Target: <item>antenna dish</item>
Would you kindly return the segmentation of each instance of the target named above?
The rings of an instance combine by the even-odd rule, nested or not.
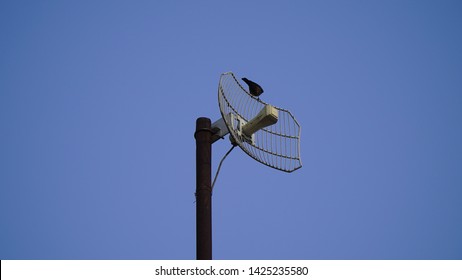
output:
[[[300,139],[301,127],[291,113],[287,110],[270,105],[253,96],[241,85],[232,72],[228,72],[221,75],[218,90],[218,98],[219,106],[222,118],[212,125],[212,129],[215,134],[213,141],[223,137],[229,132],[231,140],[237,144],[243,151],[256,160],[266,165],[279,170],[287,172],[292,172],[302,167],[300,155]]]

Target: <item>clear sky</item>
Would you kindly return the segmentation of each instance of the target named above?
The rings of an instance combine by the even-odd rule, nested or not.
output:
[[[462,259],[462,2],[458,1],[391,1],[0,1],[0,259],[195,259],[195,122],[198,117],[220,118],[217,100],[219,74],[229,71],[258,82],[264,88],[263,101],[291,110],[302,127],[302,168],[291,174],[280,172],[256,162],[239,149],[235,149],[224,162],[213,194],[213,256],[217,259]],[[227,139],[213,144],[213,173],[230,144]]]

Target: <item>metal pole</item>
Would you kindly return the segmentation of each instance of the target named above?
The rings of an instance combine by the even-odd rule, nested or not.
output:
[[[212,136],[211,125],[211,119],[202,117],[196,120],[196,130],[194,135],[196,140],[196,223],[196,256],[197,260],[212,260],[212,211],[211,182],[211,162],[212,144],[211,140]]]

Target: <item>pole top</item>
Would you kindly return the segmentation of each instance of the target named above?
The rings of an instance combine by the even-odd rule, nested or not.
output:
[[[196,127],[210,127],[211,125],[211,120],[209,118],[205,117],[199,117],[198,119],[197,117],[196,123]]]
[[[196,121],[196,130],[194,134],[195,139],[197,139],[197,134],[200,132],[209,132],[211,136],[213,133],[211,127],[211,121],[209,118],[203,117],[199,117]]]

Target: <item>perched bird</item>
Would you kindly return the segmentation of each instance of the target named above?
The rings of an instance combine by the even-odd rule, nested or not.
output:
[[[243,81],[248,85],[250,94],[256,97],[257,97],[263,93],[264,91],[261,86],[256,83],[252,81],[247,79],[248,78],[242,78]]]

